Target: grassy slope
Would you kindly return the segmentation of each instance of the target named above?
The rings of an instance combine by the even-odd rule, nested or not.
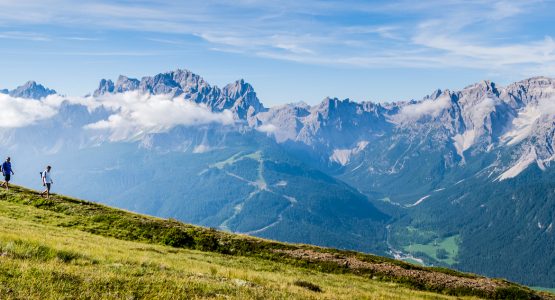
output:
[[[511,296],[535,298],[541,295],[528,289],[501,281],[494,281],[499,285],[495,290],[486,292],[478,289],[450,289],[432,282],[422,282],[422,279],[401,277],[392,273],[346,266],[339,263],[285,255],[287,251],[309,251],[343,257],[350,257],[361,263],[401,267],[407,270],[452,276],[472,281],[477,276],[445,270],[428,269],[380,257],[303,245],[291,245],[225,233],[166,220],[139,215],[96,204],[58,196],[49,201],[43,200],[32,191],[17,187],[8,192],[0,191],[0,298],[110,298],[224,298],[253,299],[257,298],[298,299],[316,298],[345,299],[357,298],[386,299],[404,298],[419,299],[449,299],[450,296],[417,290],[429,290],[450,294],[505,298]],[[319,292],[310,291],[311,284],[323,291]]]

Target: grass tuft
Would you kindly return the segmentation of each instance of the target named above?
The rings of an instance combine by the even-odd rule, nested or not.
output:
[[[19,239],[7,242],[0,242],[0,256],[21,259],[30,260],[49,261],[47,260],[57,259],[65,263],[69,263],[78,259],[86,259],[83,255],[67,250],[56,250],[50,247],[36,243]]]
[[[314,292],[322,292],[322,291],[321,287],[313,283],[306,281],[301,280],[297,280],[293,282],[294,285],[307,289]]]

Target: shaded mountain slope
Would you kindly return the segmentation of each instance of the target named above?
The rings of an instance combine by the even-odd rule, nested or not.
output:
[[[163,153],[138,149],[132,144],[113,144],[94,149],[85,149],[62,156],[52,155],[46,158],[58,168],[57,177],[67,192],[90,199],[93,194],[102,194],[106,203],[139,212],[178,219],[196,224],[290,242],[301,242],[385,254],[388,249],[383,242],[385,238],[385,225],[391,218],[380,211],[362,194],[340,181],[306,165],[288,154],[279,145],[267,141],[259,134],[246,134],[228,133],[225,145],[221,150],[202,153],[171,152]],[[216,139],[221,132],[215,132],[211,135]],[[85,164],[82,157],[90,158]],[[129,170],[124,166],[135,165]],[[23,170],[33,168],[21,166]]]

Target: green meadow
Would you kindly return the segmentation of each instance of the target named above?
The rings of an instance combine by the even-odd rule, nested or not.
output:
[[[306,250],[312,253],[324,253],[337,257],[348,257],[370,264],[388,265],[421,272],[430,272],[470,281],[478,276],[448,270],[425,268],[381,257],[303,245],[292,245],[221,232],[209,229],[132,213],[93,203],[55,195],[49,201],[41,198],[33,191],[16,186],[11,191],[0,191],[0,299],[404,299],[473,299],[506,296],[533,298],[550,296],[501,280],[495,282],[500,286],[490,294],[479,290],[438,288],[431,283],[421,283],[417,280],[360,268],[346,267],[331,261],[322,261],[285,256],[284,251]]]

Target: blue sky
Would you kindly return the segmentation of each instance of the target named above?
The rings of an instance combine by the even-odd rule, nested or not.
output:
[[[256,0],[218,1],[143,1],[0,0],[0,88],[13,88],[31,79],[69,95],[83,95],[93,91],[101,78],[115,78],[120,74],[138,78],[180,68],[186,68],[202,76],[211,84],[221,86],[240,78],[251,83],[264,103],[269,106],[287,102],[303,101],[313,104],[328,96],[365,101],[391,101],[422,97],[437,88],[458,89],[482,79],[490,79],[502,85],[532,76],[555,76],[555,3],[551,1],[322,1],[260,1]]]

